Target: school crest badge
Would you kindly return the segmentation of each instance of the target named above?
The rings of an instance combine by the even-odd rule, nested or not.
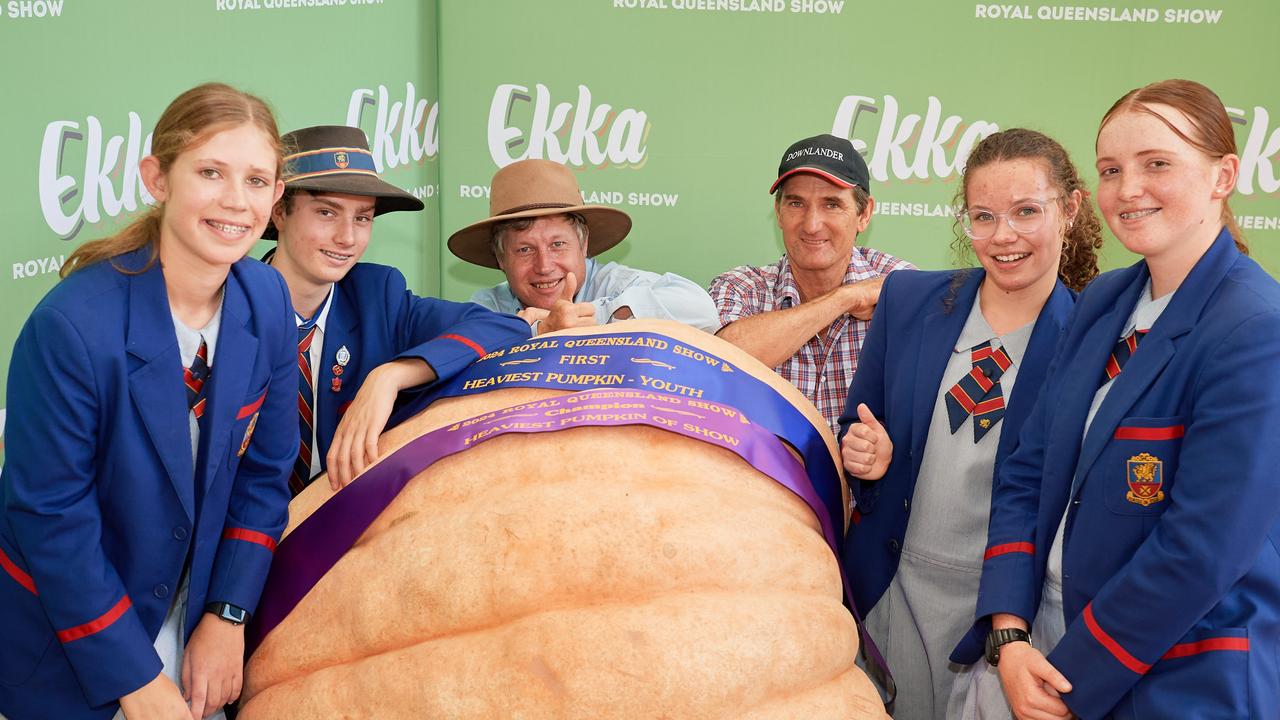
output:
[[[1146,507],[1163,500],[1165,496],[1162,490],[1163,478],[1163,463],[1159,458],[1147,453],[1141,453],[1128,459],[1126,480],[1129,488],[1126,498],[1129,502]]]
[[[259,413],[255,412],[250,421],[247,427],[240,447],[237,454],[238,457],[243,456],[247,450],[251,440],[252,435],[255,429]]]
[[[340,169],[346,169],[349,164],[349,159],[347,153],[339,151],[334,153],[334,161],[336,166]]]

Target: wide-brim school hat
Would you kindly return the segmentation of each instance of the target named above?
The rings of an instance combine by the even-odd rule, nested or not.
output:
[[[492,179],[490,191],[490,216],[453,233],[447,241],[448,248],[456,257],[473,264],[491,268],[500,268],[491,248],[491,228],[496,223],[511,220],[574,213],[582,215],[589,229],[587,256],[595,256],[617,245],[626,237],[632,226],[631,218],[624,212],[611,207],[585,204],[575,176],[568,167],[552,161],[540,159],[528,159],[513,163],[499,170]]]
[[[326,125],[305,128],[288,133],[281,138],[285,151],[283,180],[287,190],[303,190],[319,193],[332,193],[371,197],[375,199],[375,215],[398,211],[422,211],[425,205],[420,199],[380,178],[364,132],[355,127]],[[263,237],[267,239],[277,239],[277,229],[269,222]]]

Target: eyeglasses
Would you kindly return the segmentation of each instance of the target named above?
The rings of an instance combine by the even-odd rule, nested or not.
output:
[[[966,235],[973,240],[984,240],[994,235],[998,228],[999,219],[1003,218],[1014,231],[1021,234],[1028,234],[1036,231],[1044,224],[1047,207],[1065,196],[1059,196],[1043,201],[1028,201],[1017,205],[1002,214],[983,209],[964,210],[956,214]]]

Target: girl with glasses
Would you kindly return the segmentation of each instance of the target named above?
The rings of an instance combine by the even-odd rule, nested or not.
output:
[[[12,718],[199,718],[216,713],[240,693],[244,622],[253,611],[287,513],[287,476],[297,449],[295,337],[287,289],[278,273],[243,256],[260,236],[283,186],[279,178],[282,155],[274,118],[263,101],[222,84],[208,84],[189,90],[170,103],[155,127],[151,152],[137,168],[157,206],[113,237],[84,244],[67,260],[62,279],[35,308],[16,341],[9,373],[9,441],[0,494],[0,715]]]
[[[1101,227],[1086,200],[1086,188],[1062,146],[1039,132],[1013,128],[987,137],[973,149],[961,182],[958,248],[977,256],[979,267],[956,271],[896,273],[886,279],[840,422],[842,460],[857,502],[845,544],[844,561],[858,607],[867,613],[866,626],[887,659],[897,685],[895,718],[947,718],[963,705],[968,684],[955,682],[964,667],[948,662],[953,649],[972,624],[987,528],[993,473],[1014,447],[1020,427],[1028,415],[1079,290],[1096,274]]]
[[[999,674],[1015,716],[1032,718],[1274,717],[1280,702],[1280,496],[1275,492],[1280,430],[1280,286],[1250,258],[1227,203],[1240,171],[1232,125],[1217,95],[1191,80],[1168,80],[1129,92],[1104,115],[1097,138],[1098,204],[1109,226],[1125,247],[1143,258],[1135,265],[1103,275],[1083,293],[1017,451],[999,472],[977,613],[980,630],[991,626]]]

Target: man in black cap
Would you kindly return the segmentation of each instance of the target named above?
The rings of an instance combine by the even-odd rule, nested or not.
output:
[[[286,150],[283,196],[273,210],[266,237],[278,240],[277,248],[264,257],[287,281],[299,329],[299,396],[300,450],[289,485],[296,496],[317,473],[328,470],[330,484],[336,491],[377,458],[377,444],[399,391],[447,379],[490,351],[530,337],[529,324],[516,317],[493,312],[472,303],[456,303],[413,295],[400,271],[389,266],[358,262],[369,242],[375,216],[391,211],[421,211],[422,201],[379,178],[363,131],[346,126],[320,126],[295,131],[282,137]]]
[[[724,326],[717,335],[747,351],[793,383],[812,400],[835,431],[857,363],[858,356],[885,274],[914,266],[880,251],[856,245],[857,236],[867,228],[874,210],[868,167],[847,139],[825,134],[799,141],[786,150],[770,192],[775,195],[775,211],[786,253],[777,263],[762,267],[739,266],[718,276],[709,287]]]

